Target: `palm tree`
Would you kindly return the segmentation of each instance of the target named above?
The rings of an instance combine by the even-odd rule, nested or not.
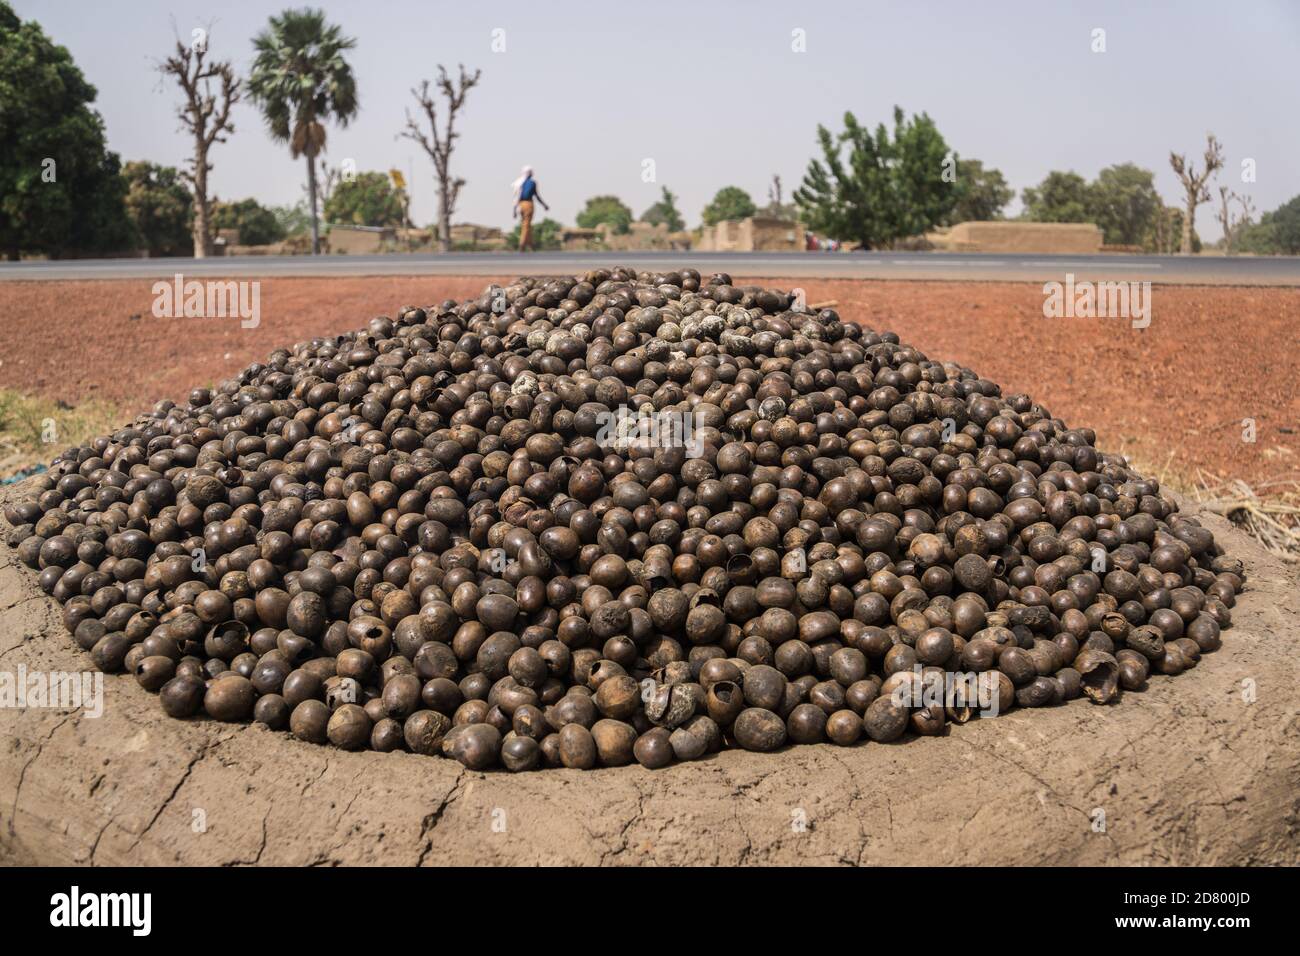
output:
[[[355,39],[343,36],[338,26],[326,23],[324,12],[310,9],[290,10],[270,18],[269,27],[254,39],[255,57],[248,83],[249,94],[260,107],[274,140],[289,143],[292,157],[306,156],[311,213],[313,254],[320,253],[317,193],[316,158],[325,148],[326,134],[323,122],[332,118],[345,127],[358,111],[357,89],[351,67],[342,55],[355,46]]]

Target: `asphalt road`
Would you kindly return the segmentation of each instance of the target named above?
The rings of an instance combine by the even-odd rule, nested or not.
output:
[[[1300,258],[1269,258],[1193,256],[965,254],[913,252],[876,252],[866,253],[549,252],[528,254],[494,253],[221,257],[203,260],[187,258],[0,262],[0,280],[125,279],[215,276],[230,277],[413,275],[515,275],[576,273],[600,266],[623,265],[649,270],[693,267],[705,274],[723,270],[735,277],[828,278],[969,281],[1063,281],[1068,273],[1077,280],[1143,280],[1175,284],[1300,286]]]

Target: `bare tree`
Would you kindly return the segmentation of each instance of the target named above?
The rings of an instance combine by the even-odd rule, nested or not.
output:
[[[317,198],[320,205],[319,208],[321,212],[328,204],[334,191],[340,183],[344,181],[342,172],[339,168],[330,166],[323,158],[320,165],[321,171]],[[308,185],[303,185],[303,191],[310,201]]]
[[[1232,190],[1226,185],[1219,185],[1220,206],[1216,214],[1222,230],[1225,254],[1231,255],[1234,219],[1231,207],[1231,203],[1235,196]]]
[[[1220,203],[1216,216],[1222,229],[1225,254],[1231,255],[1233,223],[1233,218],[1230,204],[1235,195],[1227,185],[1220,185],[1218,190]]]
[[[1255,210],[1253,202],[1249,197],[1232,191],[1225,184],[1219,187],[1220,204],[1217,216],[1223,232],[1225,254],[1232,255],[1233,243],[1243,227],[1251,221]],[[1234,215],[1231,207],[1235,201],[1241,208],[1241,212]]]
[[[233,104],[239,101],[241,93],[239,82],[229,61],[212,61],[207,58],[209,29],[195,31],[193,41],[187,46],[177,36],[175,53],[157,67],[160,73],[174,78],[184,94],[186,102],[178,108],[178,116],[193,138],[193,155],[180,175],[191,185],[194,199],[193,241],[195,258],[203,258],[210,254],[212,241],[210,226],[211,203],[208,193],[208,174],[213,168],[208,158],[212,145],[226,141],[234,126],[230,115]]]
[[[411,91],[425,115],[431,132],[427,134],[408,110],[406,127],[400,135],[418,143],[433,161],[439,192],[439,248],[443,253],[451,249],[450,231],[451,221],[460,190],[466,182],[463,178],[453,178],[450,172],[450,163],[455,141],[459,135],[454,129],[456,115],[463,106],[467,92],[479,82],[482,70],[476,70],[471,76],[460,64],[458,81],[454,83],[441,64],[438,68],[437,89],[446,100],[447,116],[444,130],[439,130],[435,97],[430,91],[430,80],[422,81],[420,87]]]
[[[792,220],[798,217],[797,207],[792,204],[786,204],[784,200],[784,189],[780,174],[773,174],[768,188],[768,204],[762,209],[762,214],[777,219]]]
[[[1211,197],[1207,184],[1210,178],[1224,163],[1221,145],[1211,132],[1207,138],[1203,170],[1198,174],[1193,166],[1187,162],[1184,155],[1170,152],[1171,165],[1181,182],[1185,191],[1185,211],[1182,228],[1181,254],[1192,253],[1192,239],[1196,209],[1199,204],[1210,201]]]
[[[1235,199],[1241,207],[1241,213],[1234,227],[1234,239],[1238,236],[1243,228],[1251,224],[1254,220],[1254,216],[1257,211],[1252,199],[1248,196],[1241,194],[1236,194]]]

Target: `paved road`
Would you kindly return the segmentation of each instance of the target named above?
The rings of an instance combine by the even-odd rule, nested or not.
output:
[[[527,254],[497,253],[223,257],[199,261],[187,258],[0,263],[0,280],[169,278],[173,275],[239,277],[407,275],[498,275],[577,273],[599,266],[623,265],[652,270],[692,266],[703,272],[724,271],[738,277],[1009,281],[1063,281],[1067,272],[1079,280],[1143,280],[1181,284],[1300,286],[1300,258],[1252,258],[1103,255],[1034,255],[883,252],[863,253],[709,253],[702,252],[548,253]]]

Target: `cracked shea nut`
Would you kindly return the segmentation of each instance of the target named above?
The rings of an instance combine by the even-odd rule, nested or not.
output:
[[[1119,686],[1119,666],[1114,656],[1102,651],[1089,649],[1081,652],[1074,662],[1073,667],[1080,675],[1083,693],[1094,703],[1105,704],[1115,699]]]
[[[445,715],[431,710],[419,710],[406,718],[403,727],[404,739],[409,750],[417,754],[433,755],[441,752],[441,742],[452,724]]]

